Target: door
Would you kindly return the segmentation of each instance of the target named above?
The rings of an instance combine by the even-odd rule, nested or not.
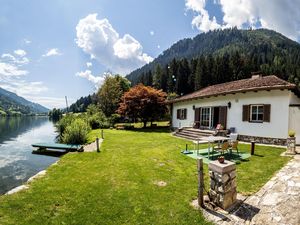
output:
[[[289,112],[289,130],[291,130],[295,131],[296,135],[296,144],[299,145],[300,145],[300,106],[295,106],[291,107],[290,105]]]
[[[225,129],[226,129],[227,123],[227,106],[220,106],[219,109],[219,124],[221,124],[224,128]]]
[[[210,129],[212,125],[212,119],[211,114],[212,116],[211,111],[212,113],[211,107],[204,107],[200,108],[200,127],[203,128]]]
[[[194,128],[200,128],[200,114],[201,108],[196,108],[195,111],[194,126]]]

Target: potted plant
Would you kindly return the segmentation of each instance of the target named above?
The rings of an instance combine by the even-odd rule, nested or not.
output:
[[[224,163],[225,159],[225,157],[223,156],[219,156],[218,159],[219,163]]]
[[[287,150],[286,154],[289,154],[294,155],[296,152],[296,139],[295,134],[296,134],[294,130],[289,130],[288,135],[290,136],[287,139]]]
[[[295,137],[295,131],[293,130],[289,130],[288,134],[290,138],[291,137]]]

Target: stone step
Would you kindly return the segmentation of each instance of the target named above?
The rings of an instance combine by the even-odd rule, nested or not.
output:
[[[201,132],[197,132],[186,130],[182,130],[177,133],[188,134],[193,135],[201,137],[206,136],[210,136],[213,134],[211,133]]]
[[[179,133],[174,133],[174,137],[175,136],[187,139],[191,140],[195,140],[196,139],[200,137],[197,137],[186,135]]]

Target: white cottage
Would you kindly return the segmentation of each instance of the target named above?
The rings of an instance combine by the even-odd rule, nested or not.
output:
[[[261,143],[268,143],[285,145],[289,130],[294,130],[296,133],[297,144],[300,144],[300,93],[296,86],[273,75],[269,76],[254,75],[252,78],[219,84],[207,87],[195,92],[180,97],[170,101],[172,116],[172,127],[177,128],[192,127],[198,129],[208,130],[215,129],[217,124],[222,124],[225,129],[235,130],[239,135],[239,139],[246,141],[254,140]]]

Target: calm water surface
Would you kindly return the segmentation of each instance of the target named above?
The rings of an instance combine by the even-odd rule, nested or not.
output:
[[[45,156],[32,154],[32,149],[31,144],[39,142],[54,142],[56,134],[55,133],[55,129],[53,123],[49,121],[47,117],[21,117],[17,118],[0,118],[0,195],[15,187],[20,185],[24,182],[26,182],[28,178],[34,175],[40,171],[46,168],[59,159],[57,157]]]

